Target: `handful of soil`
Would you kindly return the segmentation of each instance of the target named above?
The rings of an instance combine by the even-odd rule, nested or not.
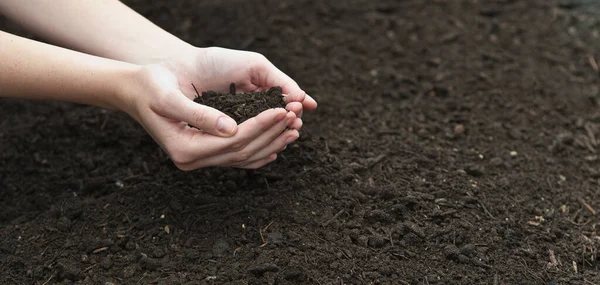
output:
[[[218,109],[232,118],[239,124],[250,118],[257,116],[260,113],[271,108],[285,108],[286,104],[283,100],[282,88],[278,86],[273,87],[266,91],[253,91],[246,93],[236,94],[236,88],[234,83],[231,83],[229,94],[224,94],[212,91],[202,92],[201,96],[193,84],[192,84],[198,96],[194,100],[194,102]]]

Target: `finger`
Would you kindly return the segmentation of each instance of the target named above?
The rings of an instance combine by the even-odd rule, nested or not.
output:
[[[265,148],[276,138],[280,136],[287,127],[295,118],[294,113],[290,112],[286,114],[285,119],[275,125],[253,140],[244,148],[205,159],[203,162],[209,165],[214,165],[237,166],[237,167],[248,164],[251,157],[253,162],[260,159],[254,154]],[[262,159],[267,155],[262,155],[264,156],[259,158]]]
[[[302,104],[302,107],[308,110],[313,110],[317,108],[317,102],[310,96],[303,91],[301,92],[303,93],[299,93],[288,95],[284,95],[284,102],[289,103],[294,102],[298,102]]]
[[[303,108],[308,110],[312,110],[316,109],[318,105],[315,99],[313,99],[310,95],[306,94],[304,100],[302,101],[303,107]]]
[[[274,161],[277,159],[277,154],[272,154],[272,155],[262,160],[254,162],[250,164],[242,166],[239,168],[252,169],[256,169],[265,166],[265,165]]]
[[[264,59],[265,61],[258,65],[251,76],[251,81],[254,85],[261,86],[281,86],[283,93],[287,95],[284,99],[285,103],[296,102],[303,103],[308,110],[314,110],[317,106],[316,101],[306,94],[292,78],[291,78],[266,59]]]
[[[306,93],[303,91],[302,91],[298,93],[284,93],[284,97],[283,98],[285,103],[297,102],[302,104],[306,97]]]
[[[178,92],[173,94],[163,101],[158,103],[155,112],[163,116],[168,118],[185,122],[196,127],[205,132],[216,136],[227,137],[233,136],[237,131],[237,123],[227,115],[211,107],[199,104],[191,100],[182,93]]]
[[[295,113],[297,117],[300,117],[302,113],[302,104],[298,102],[291,102],[286,105],[286,110],[291,111]]]
[[[293,122],[289,127],[289,128],[297,130],[300,130],[302,128],[303,124],[303,122],[301,118],[296,118]]]
[[[258,137],[247,146],[243,151],[252,155],[248,155],[246,160],[251,157],[254,157],[254,160],[256,160],[255,154],[265,148],[272,144],[275,139],[281,136],[284,131],[294,122],[296,118],[293,112],[290,112],[286,114],[285,120],[278,124],[273,127],[262,135]]]
[[[288,123],[284,120],[288,113],[282,108],[276,108],[267,110],[239,125],[239,129],[235,136],[228,138],[215,137],[198,132],[186,141],[188,143],[185,147],[188,160],[184,162],[187,168],[195,169],[201,167],[225,165],[231,163],[230,153],[244,149],[254,140],[277,125],[285,125]]]
[[[276,153],[283,151],[286,147],[288,145],[295,141],[299,138],[299,134],[297,130],[288,130],[283,133],[264,148],[259,151],[253,156],[247,160],[246,164],[251,164],[257,161],[260,161],[269,156]]]

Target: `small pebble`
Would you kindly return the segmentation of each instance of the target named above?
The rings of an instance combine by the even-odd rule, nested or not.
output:
[[[495,157],[490,160],[490,164],[493,166],[499,166],[503,164],[503,160],[502,159],[498,157]]]
[[[162,265],[160,261],[156,259],[150,258],[146,256],[144,256],[140,259],[140,263],[143,268],[150,270],[155,270],[161,267]]]
[[[465,167],[465,169],[464,169],[466,173],[472,176],[479,177],[484,175],[485,171],[484,167],[480,165],[477,165],[473,164]]]
[[[455,125],[454,129],[454,133],[457,135],[463,134],[465,131],[465,129],[464,125],[460,124],[456,124],[458,125]]]

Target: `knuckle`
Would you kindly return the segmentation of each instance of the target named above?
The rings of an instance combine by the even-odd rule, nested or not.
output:
[[[230,149],[234,151],[241,151],[246,145],[247,144],[243,141],[233,141],[229,146]]]
[[[241,151],[234,153],[231,163],[240,163],[245,161],[249,159],[250,157],[250,153],[246,151]]]
[[[171,98],[172,98],[169,93],[161,92],[156,94],[158,94],[158,95],[154,101],[154,105],[160,110],[164,110],[168,108],[171,108],[173,104]]]
[[[204,125],[204,124],[206,120],[206,112],[202,109],[197,109],[192,112],[192,118],[193,122],[199,126]]]

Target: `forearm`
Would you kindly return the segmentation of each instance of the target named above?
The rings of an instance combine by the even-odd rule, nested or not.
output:
[[[132,78],[139,68],[137,65],[97,57],[30,40],[0,31],[0,96],[33,99],[45,99],[67,101],[110,108],[121,108],[128,100],[121,91],[128,82],[128,78]]]
[[[143,64],[156,63],[167,60],[191,46],[178,38],[165,31],[117,0],[26,0],[1,0],[0,5],[0,11],[9,18],[36,34],[54,43],[87,53],[137,64]]]

